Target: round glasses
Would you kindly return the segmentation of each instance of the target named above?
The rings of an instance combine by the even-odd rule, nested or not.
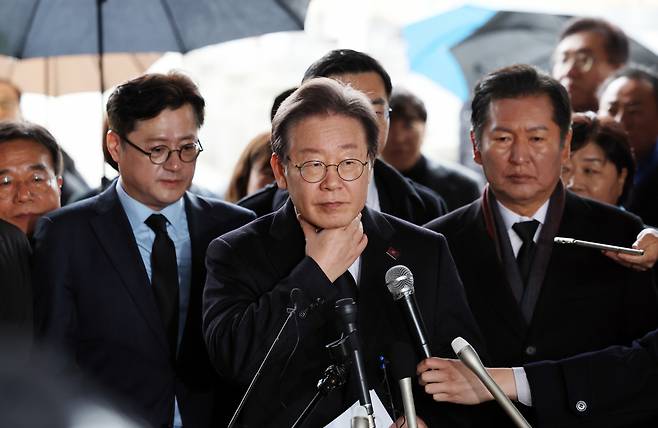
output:
[[[153,147],[150,152],[144,150],[137,145],[133,143],[125,137],[121,136],[122,139],[131,146],[145,155],[147,155],[152,163],[158,165],[166,163],[173,152],[177,152],[180,160],[183,162],[189,163],[194,162],[203,150],[200,140],[197,139],[194,143],[189,143],[182,146],[179,149],[173,150],[165,145],[161,145]]]
[[[27,178],[20,180],[10,175],[0,175],[0,199],[11,199],[17,192],[22,184],[32,196],[40,195],[49,190],[55,177],[45,171],[35,171]]]
[[[367,161],[363,162],[358,159],[349,158],[343,160],[337,164],[325,164],[324,162],[316,160],[312,160],[304,162],[300,165],[294,165],[299,171],[301,176],[306,182],[315,183],[322,181],[326,177],[328,168],[332,166],[336,167],[338,176],[345,181],[353,181],[358,179],[362,175],[366,165],[370,162]]]

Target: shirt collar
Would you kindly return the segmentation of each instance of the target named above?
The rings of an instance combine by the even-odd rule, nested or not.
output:
[[[514,224],[519,222],[532,220],[536,220],[542,225],[544,225],[549,204],[550,200],[551,199],[547,199],[541,207],[530,217],[526,217],[518,214],[509,209],[497,200],[495,201],[498,205],[499,211],[505,225],[505,230],[510,230]]]
[[[161,214],[165,216],[175,232],[180,232],[176,229],[180,228],[185,219],[185,209],[183,197],[159,211],[155,211],[132,197],[126,192],[123,186],[121,176],[116,183],[116,188],[117,194],[133,230],[141,227],[149,216],[153,214]]]

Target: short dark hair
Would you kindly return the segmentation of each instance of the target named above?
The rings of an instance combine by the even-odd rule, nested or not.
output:
[[[289,131],[294,125],[307,118],[320,115],[341,115],[358,120],[362,125],[366,134],[368,157],[373,160],[377,155],[378,132],[377,118],[369,100],[363,93],[332,79],[323,77],[309,80],[283,101],[274,118],[272,125],[272,151],[285,163],[289,148]]]
[[[392,90],[392,83],[389,75],[378,61],[365,53],[349,49],[340,49],[331,51],[313,63],[305,72],[302,81],[303,82],[316,77],[329,77],[341,74],[375,72],[382,78],[385,87],[386,95],[390,98]]]
[[[14,83],[8,79],[4,78],[0,78],[0,84],[4,84],[8,86],[15,92],[17,96],[17,100],[20,102],[22,96],[22,92],[20,88]]]
[[[47,149],[51,156],[54,172],[59,177],[63,171],[63,157],[61,149],[52,135],[46,128],[31,122],[19,120],[21,121],[6,121],[0,122],[0,144],[19,139],[29,140],[41,145]]]
[[[491,72],[480,80],[475,86],[471,109],[471,122],[477,145],[480,143],[484,126],[489,119],[489,107],[492,101],[503,99],[545,95],[549,97],[553,108],[553,120],[558,126],[560,130],[560,144],[563,144],[571,124],[571,107],[567,91],[557,80],[529,65],[520,64],[507,67]]]
[[[579,150],[592,141],[604,152],[606,159],[614,163],[618,173],[621,173],[622,169],[627,169],[627,174],[622,193],[617,204],[622,204],[626,199],[632,188],[636,166],[634,157],[628,140],[628,136],[622,125],[609,118],[599,118],[592,112],[585,113],[576,113],[573,115],[571,151],[573,153]]]
[[[612,82],[623,77],[633,80],[643,80],[647,82],[652,86],[654,99],[654,100],[658,109],[658,74],[653,70],[645,66],[637,64],[633,64],[618,70],[602,83],[598,91],[599,100],[603,93]]]
[[[629,55],[629,42],[628,38],[622,29],[606,20],[597,18],[585,17],[573,18],[566,22],[559,36],[559,41],[573,34],[584,32],[595,32],[600,34],[605,38],[604,48],[608,57],[608,62],[615,65],[623,65],[628,61]]]
[[[188,76],[175,72],[166,74],[154,73],[141,76],[131,80],[117,87],[111,94],[107,103],[107,115],[110,129],[124,137],[135,129],[137,121],[154,118],[166,109],[177,109],[187,104],[192,105],[198,128],[203,124],[205,111],[205,102],[196,85]]]
[[[270,121],[272,121],[278,109],[283,101],[294,92],[297,88],[298,87],[294,87],[285,90],[276,96],[273,102],[270,113]]]
[[[423,122],[427,122],[427,111],[424,102],[417,96],[406,89],[398,88],[396,87],[392,92],[389,104],[391,111],[390,115],[391,120],[397,118],[405,120],[420,120]]]

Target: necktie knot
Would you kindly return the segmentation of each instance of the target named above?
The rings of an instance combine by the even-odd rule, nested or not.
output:
[[[515,223],[512,227],[513,229],[521,239],[524,244],[532,242],[537,229],[540,223],[536,220],[531,220]]]
[[[161,214],[151,214],[144,223],[156,233],[160,232],[166,232],[167,220],[165,216]]]

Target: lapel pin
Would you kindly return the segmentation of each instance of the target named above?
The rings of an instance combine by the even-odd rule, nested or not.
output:
[[[398,249],[391,247],[389,247],[386,252],[387,255],[392,258],[392,259],[397,261],[400,255],[400,251]]]

